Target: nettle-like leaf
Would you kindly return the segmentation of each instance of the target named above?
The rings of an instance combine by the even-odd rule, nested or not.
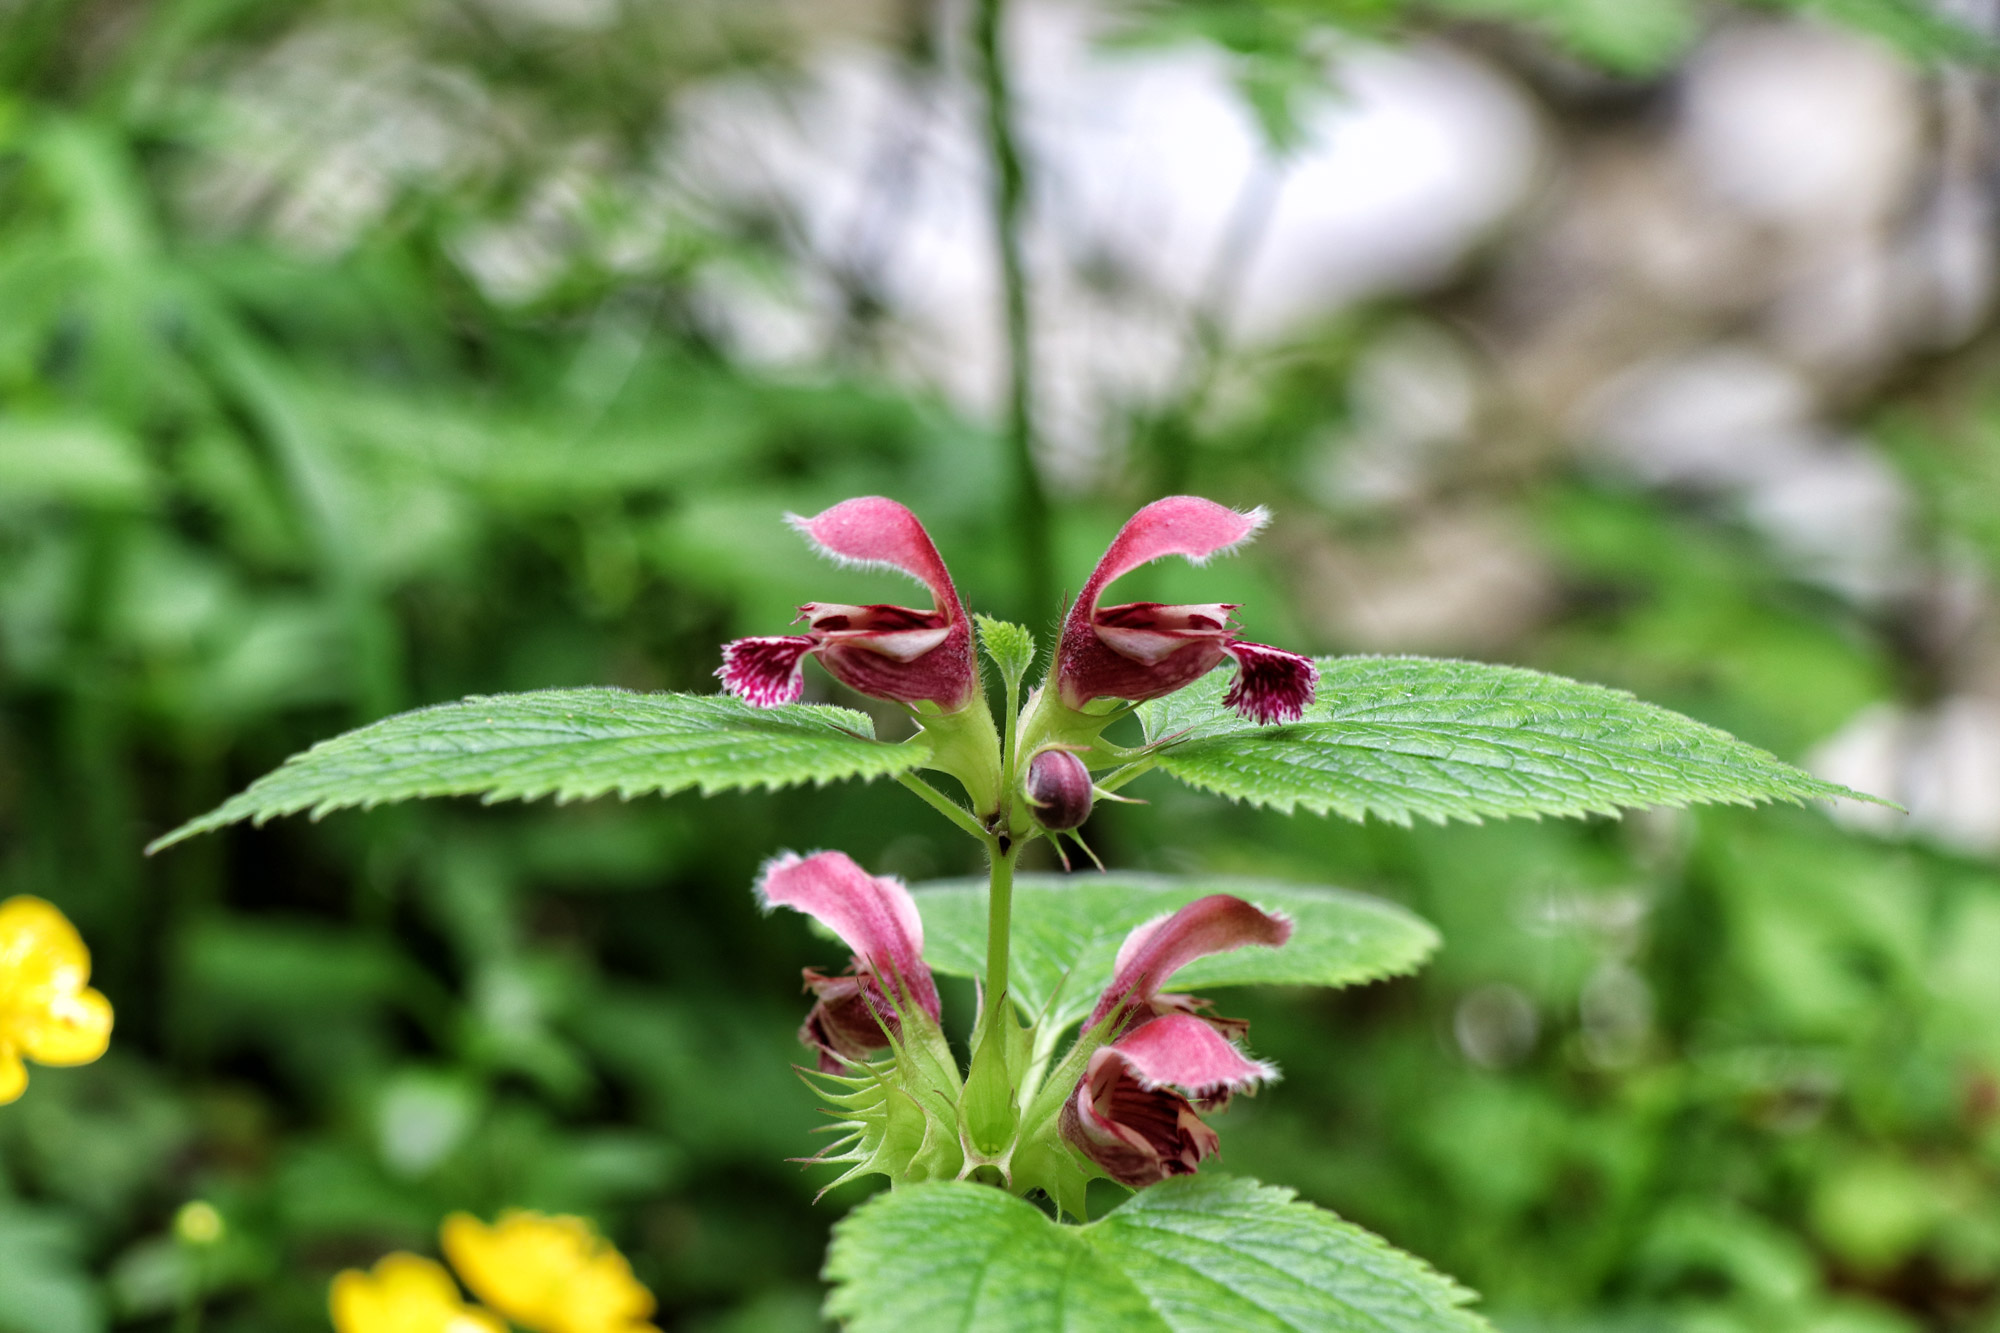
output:
[[[1056,1031],[1082,1019],[1111,979],[1116,951],[1132,928],[1211,893],[1229,893],[1293,918],[1293,938],[1280,950],[1254,946],[1198,960],[1175,974],[1169,989],[1198,989],[1247,984],[1290,984],[1340,987],[1414,971],[1439,944],[1437,932],[1419,917],[1389,902],[1341,890],[1226,876],[1165,877],[1115,872],[1072,876],[1024,875],[1015,880],[1009,992],[1030,1018],[1046,1011]],[[925,927],[927,961],[939,972],[976,978],[984,971],[987,916],[985,882],[961,879],[917,886],[914,892]]]
[[[1158,767],[1190,785],[1289,813],[1296,808],[1358,820],[1371,816],[1406,825],[1419,817],[1439,822],[1513,816],[1609,814],[1628,807],[1870,797],[1821,780],[1725,733],[1620,691],[1514,667],[1411,657],[1321,658],[1317,700],[1297,723],[1261,726],[1244,721],[1220,702],[1231,675],[1222,670],[1139,710],[1148,741],[1167,740]]]
[[[471,698],[399,714],[320,743],[293,758],[222,805],[156,840],[150,851],[234,822],[310,810],[312,815],[418,797],[478,795],[489,801],[553,796],[562,802],[615,793],[623,797],[696,788],[703,793],[895,775],[925,763],[930,753],[921,735],[898,745],[877,741],[867,715],[838,707],[799,704],[757,710],[729,696],[631,692],[609,688],[584,688]]]
[[[1465,1307],[1473,1295],[1415,1258],[1326,1211],[1298,1201],[1292,1191],[1217,1174],[1175,1178],[1143,1190],[1098,1221],[1083,1226],[1059,1225],[1034,1206],[997,1189],[959,1182],[922,1184],[878,1196],[836,1225],[825,1273],[834,1285],[826,1309],[852,1333],[947,1329],[963,1333],[1073,1333],[1081,1329],[1124,1333],[1490,1333],[1490,1324]]]

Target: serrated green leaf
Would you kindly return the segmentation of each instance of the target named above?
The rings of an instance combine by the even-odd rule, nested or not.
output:
[[[399,714],[328,740],[298,755],[213,811],[188,822],[152,844],[151,851],[233,822],[309,810],[315,818],[333,810],[420,797],[476,794],[490,801],[553,796],[563,802],[614,793],[624,797],[696,788],[703,793],[893,775],[923,764],[929,751],[921,736],[897,745],[876,741],[866,714],[829,706],[797,704],[759,710],[728,696],[632,692],[605,687],[474,697]]]
[[[834,1286],[826,1310],[852,1333],[945,1329],[964,1333],[1468,1333],[1491,1329],[1485,1320],[1465,1307],[1473,1295],[1415,1258],[1286,1190],[1216,1173],[1173,1179],[1139,1192],[1103,1218],[1084,1226],[1060,1225],[1032,1205],[997,1189],[960,1182],[924,1184],[878,1196],[837,1224],[824,1273]]]
[[[1036,653],[1036,645],[1032,633],[1023,626],[982,615],[975,614],[981,645],[1007,682],[1017,686],[1032,666]]]
[[[1061,988],[1049,1017],[1056,1031],[1084,1017],[1111,979],[1116,952],[1131,928],[1211,893],[1230,893],[1294,919],[1294,937],[1281,950],[1255,946],[1196,961],[1176,975],[1169,989],[1191,989],[1250,984],[1345,986],[1414,971],[1440,942],[1432,926],[1396,904],[1341,890],[1227,876],[1171,877],[1117,873],[1068,876],[1024,875],[1015,880],[1009,992],[1030,1018],[1041,1013]],[[979,879],[917,885],[916,900],[925,925],[925,955],[934,970],[974,978],[984,972],[987,885]]]
[[[1629,807],[1870,797],[1818,779],[1722,732],[1614,689],[1513,667],[1426,658],[1351,657],[1320,659],[1318,698],[1299,723],[1263,727],[1244,721],[1220,702],[1231,675],[1223,670],[1139,710],[1149,741],[1184,736],[1161,751],[1160,769],[1194,786],[1290,813],[1296,807],[1358,820],[1371,816],[1406,825],[1419,817],[1439,822],[1515,816],[1610,814]]]

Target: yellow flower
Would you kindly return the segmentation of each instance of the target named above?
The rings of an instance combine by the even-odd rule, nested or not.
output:
[[[111,1007],[103,995],[87,986],[90,964],[88,951],[70,922],[52,904],[25,894],[0,903],[0,1105],[20,1097],[28,1080],[22,1056],[47,1065],[77,1065],[96,1060],[106,1050],[113,1021]]]
[[[507,1333],[503,1324],[490,1313],[464,1303],[458,1288],[444,1268],[430,1259],[399,1251],[381,1259],[370,1274],[355,1270],[342,1271],[334,1280],[330,1294],[331,1317],[337,1333]]]
[[[655,1310],[654,1298],[634,1277],[626,1259],[579,1216],[550,1216],[518,1210],[505,1213],[490,1227],[467,1214],[455,1214],[445,1221],[441,1235],[444,1251],[468,1287],[487,1304],[536,1333],[659,1333],[647,1320]]]

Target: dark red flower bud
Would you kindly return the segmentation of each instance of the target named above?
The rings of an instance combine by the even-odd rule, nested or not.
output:
[[[1037,821],[1049,831],[1067,831],[1081,826],[1089,817],[1093,802],[1093,784],[1087,768],[1077,756],[1065,750],[1049,749],[1036,754],[1030,762],[1025,783],[1026,794]]]

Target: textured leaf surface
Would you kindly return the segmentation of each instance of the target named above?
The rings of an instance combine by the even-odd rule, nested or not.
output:
[[[159,838],[152,849],[234,822],[308,810],[316,817],[332,810],[430,796],[479,795],[490,801],[551,796],[567,801],[614,793],[623,797],[696,788],[704,792],[892,775],[919,765],[929,756],[922,739],[893,745],[873,740],[871,719],[851,710],[811,704],[756,710],[729,696],[629,692],[606,687],[471,698],[399,714],[315,745],[216,809]]]
[[[1324,1210],[1297,1201],[1293,1192],[1219,1174],[1176,1178],[1140,1192],[1103,1218],[1086,1226],[1059,1226],[1032,1205],[994,1188],[956,1182],[918,1185],[876,1197],[836,1226],[825,1274],[834,1284],[827,1310],[853,1333],[910,1333],[914,1330],[992,1333],[1474,1333],[1491,1327],[1465,1307],[1472,1294],[1417,1260]]]
[[[1032,665],[1036,654],[1036,645],[1032,633],[1020,625],[975,614],[981,645],[1000,671],[1004,679],[1018,684]]]
[[[1322,658],[1318,698],[1299,723],[1256,727],[1220,704],[1231,675],[1223,670],[1140,710],[1149,741],[1186,734],[1163,752],[1158,767],[1191,785],[1255,804],[1401,823],[1531,815],[1585,815],[1641,806],[1867,797],[1816,778],[1724,733],[1616,690],[1518,668],[1423,658]]]
[[[1195,962],[1175,975],[1170,990],[1252,984],[1350,985],[1414,970],[1437,947],[1438,935],[1425,921],[1395,904],[1342,890],[1223,876],[1169,877],[1115,874],[1024,875],[1016,879],[1011,952],[1012,994],[1030,1017],[1038,1015],[1060,989],[1051,1017],[1058,1029],[1083,1018],[1112,977],[1114,956],[1133,927],[1211,893],[1230,893],[1294,919],[1294,937],[1280,950],[1254,946]],[[985,968],[986,882],[962,879],[917,886],[916,898],[925,926],[927,959],[936,970],[952,975],[980,976]]]

